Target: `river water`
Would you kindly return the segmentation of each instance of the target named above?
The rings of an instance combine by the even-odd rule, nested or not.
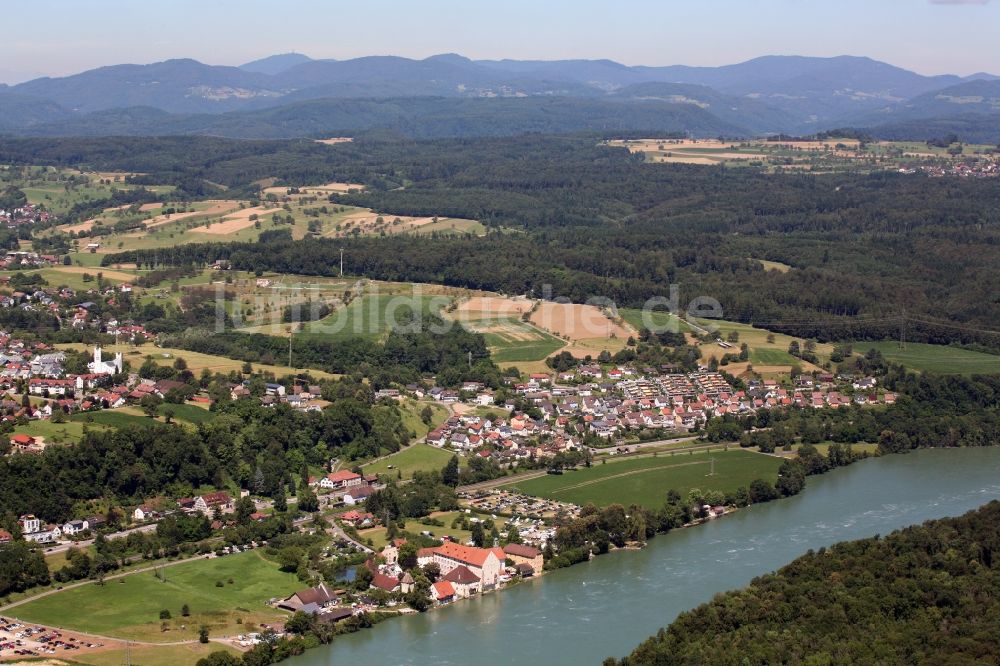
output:
[[[1000,496],[1000,447],[982,449],[926,450],[872,459],[811,479],[800,496],[745,509],[702,526],[656,536],[644,550],[615,552],[496,593],[423,614],[389,620],[369,630],[337,638],[333,643],[286,662],[291,666],[317,666],[331,664],[455,664],[481,666],[521,663],[556,664],[596,664],[608,656],[621,656],[684,611],[711,599],[715,593],[747,585],[754,577],[774,570],[807,551],[841,541],[874,536],[929,519],[962,514]]]

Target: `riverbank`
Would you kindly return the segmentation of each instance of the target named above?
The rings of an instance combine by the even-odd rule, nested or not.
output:
[[[1000,448],[913,451],[910,455],[878,457],[810,479],[808,490],[797,497],[756,506],[701,525],[697,530],[674,530],[653,540],[640,551],[623,551],[545,575],[543,584],[526,583],[511,587],[502,594],[486,595],[379,626],[378,632],[362,632],[338,637],[333,643],[287,661],[293,666],[321,666],[331,662],[412,663],[417,654],[420,662],[506,664],[521,660],[594,663],[611,654],[623,655],[682,611],[708,600],[717,592],[738,587],[809,550],[843,540],[872,536],[932,518],[961,514],[1000,495]]]

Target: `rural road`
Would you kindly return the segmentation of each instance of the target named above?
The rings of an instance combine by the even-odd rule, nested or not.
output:
[[[61,543],[60,545],[49,548],[44,551],[46,555],[56,554],[67,550],[72,547],[81,548],[85,548],[93,544],[94,538],[66,543]],[[142,533],[150,532],[156,530],[156,524],[144,525],[104,535],[107,540],[124,537],[131,533],[137,532]]]

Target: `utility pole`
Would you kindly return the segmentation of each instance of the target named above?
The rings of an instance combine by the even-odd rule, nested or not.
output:
[[[340,275],[341,279],[344,275],[343,258],[343,252],[344,252],[343,248],[340,248]]]
[[[708,476],[714,476],[714,465],[715,461],[713,457],[711,460],[710,458],[710,472]]]
[[[469,367],[471,370],[472,366],[472,354],[471,349],[468,353],[468,361]]]
[[[288,367],[293,369],[292,360],[292,340],[294,332],[295,325],[293,321],[290,325],[288,360]]]
[[[900,317],[900,341],[899,345],[900,349],[905,349],[905,320],[906,322],[905,310]]]

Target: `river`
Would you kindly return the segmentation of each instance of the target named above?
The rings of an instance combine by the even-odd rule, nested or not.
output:
[[[684,611],[709,600],[718,592],[745,586],[756,576],[772,571],[807,551],[841,541],[868,537],[934,518],[959,515],[1000,496],[1000,447],[982,449],[926,450],[872,459],[808,480],[806,490],[799,496],[745,509],[704,525],[656,536],[644,550],[611,553],[509,589],[419,615],[389,620],[374,628],[338,638],[333,643],[286,662],[291,666],[317,666],[331,664],[456,664],[481,666],[515,664],[598,664],[605,656],[621,656]]]

